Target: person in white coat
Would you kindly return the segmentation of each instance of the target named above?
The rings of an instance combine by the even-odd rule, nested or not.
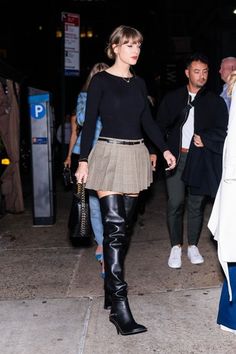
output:
[[[222,289],[219,306],[217,321],[221,329],[236,333],[236,240],[235,217],[236,189],[236,109],[236,70],[231,73],[228,83],[229,87],[228,93],[231,97],[231,104],[229,114],[228,133],[224,144],[223,161],[223,170],[220,185],[215,200],[209,221],[208,226],[218,244],[218,257],[226,277]]]

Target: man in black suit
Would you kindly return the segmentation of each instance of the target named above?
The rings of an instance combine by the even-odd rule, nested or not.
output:
[[[223,99],[214,93],[207,90],[205,86],[207,81],[209,68],[207,57],[199,53],[195,53],[188,58],[186,65],[185,74],[188,80],[186,85],[167,94],[163,99],[157,113],[157,121],[167,141],[169,148],[176,157],[177,165],[174,173],[167,174],[166,179],[168,202],[167,219],[171,245],[172,246],[168,262],[170,268],[181,268],[181,260],[183,240],[183,222],[186,199],[187,218],[188,258],[192,264],[202,264],[204,260],[197,246],[202,228],[205,196],[215,196],[220,181],[222,168],[221,164],[224,140],[226,136],[228,113],[226,105]]]

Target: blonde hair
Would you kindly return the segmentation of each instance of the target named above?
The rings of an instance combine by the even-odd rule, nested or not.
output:
[[[89,85],[92,78],[96,73],[106,70],[108,67],[109,69],[109,65],[105,64],[107,63],[100,62],[102,63],[96,63],[92,68],[86,80],[84,85],[83,86],[82,91],[87,91]]]
[[[235,70],[230,73],[232,74],[230,74],[227,82],[228,86],[227,91],[227,93],[230,97],[232,94],[233,88],[236,81],[236,70]]]
[[[109,41],[105,50],[107,55],[109,59],[115,59],[116,57],[113,46],[116,45],[116,46],[124,44],[129,42],[130,38],[133,42],[138,43],[142,43],[143,41],[143,37],[141,33],[136,29],[132,27],[121,25],[114,30],[110,36]]]

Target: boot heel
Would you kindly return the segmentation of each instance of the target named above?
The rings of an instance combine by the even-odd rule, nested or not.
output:
[[[113,323],[116,328],[118,336],[121,332],[122,335],[124,335],[124,332],[123,334],[118,324],[111,315],[109,318],[109,319],[111,323]]]

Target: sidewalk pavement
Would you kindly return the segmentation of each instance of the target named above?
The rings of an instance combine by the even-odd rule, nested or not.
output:
[[[216,323],[216,318],[220,292],[223,277],[218,261],[215,244],[212,240],[206,226],[212,205],[206,207],[204,227],[199,244],[200,250],[206,261],[201,265],[192,265],[187,258],[185,245],[182,258],[183,264],[181,269],[170,269],[167,264],[170,248],[166,223],[166,199],[164,181],[160,179],[152,185],[152,197],[148,201],[145,214],[138,218],[126,262],[126,278],[129,285],[129,300],[135,319],[149,328],[147,332],[132,336],[118,336],[115,327],[108,320],[109,311],[103,310],[103,282],[99,275],[100,267],[94,256],[95,244],[89,248],[73,248],[67,239],[67,221],[72,193],[63,191],[61,185],[57,186],[57,216],[55,225],[47,227],[33,227],[30,197],[26,201],[26,211],[19,215],[6,214],[0,221],[0,247],[1,251],[0,264],[1,271],[0,276],[0,354],[147,354],[151,353],[172,354],[195,354],[199,353],[216,354],[236,354],[236,335],[220,330]]]

